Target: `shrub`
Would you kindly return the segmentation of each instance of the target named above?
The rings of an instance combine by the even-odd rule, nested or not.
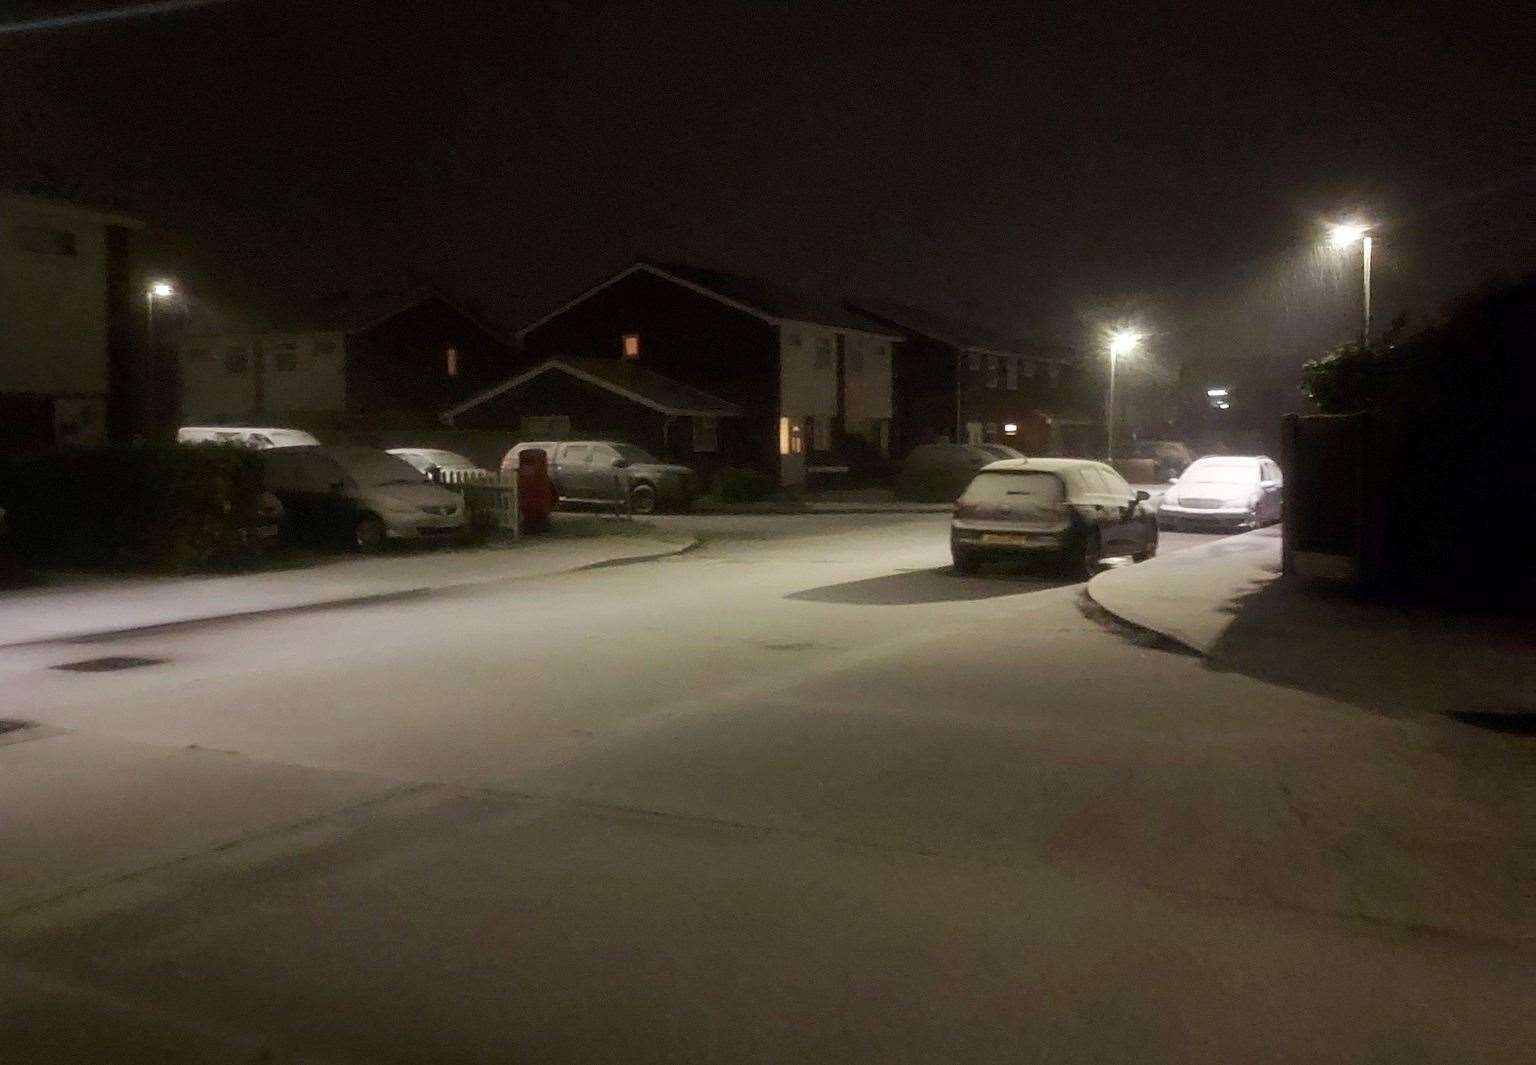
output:
[[[759,470],[748,468],[727,468],[719,471],[715,480],[715,495],[724,502],[756,502],[771,498],[778,491],[778,485],[773,478]]]
[[[94,449],[70,449],[8,459],[0,468],[0,504],[6,508],[13,550],[22,565],[137,571],[181,572],[225,568],[241,562],[252,551],[242,530],[242,518],[251,513],[261,486],[260,468],[253,453],[233,447],[190,447],[174,445],[140,445]]]

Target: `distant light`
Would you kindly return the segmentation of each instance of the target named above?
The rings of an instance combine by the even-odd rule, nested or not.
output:
[[[1018,428],[1017,423],[1005,423],[1004,428],[1005,435],[1016,435]]]
[[[159,280],[151,283],[148,290],[149,295],[154,298],[161,299],[168,299],[174,297],[176,293],[174,286],[169,281]]]
[[[1217,408],[1223,410],[1230,409],[1230,404],[1225,401],[1221,401],[1216,404]]]
[[[1142,335],[1128,330],[1117,330],[1110,334],[1109,343],[1109,351],[1112,356],[1117,357],[1128,354],[1134,350],[1143,339]]]
[[[1227,388],[1211,388],[1206,390],[1206,394],[1210,397],[1225,397],[1229,394]]]
[[[1335,248],[1344,248],[1362,239],[1370,230],[1369,226],[1358,223],[1340,223],[1329,226],[1329,244]]]

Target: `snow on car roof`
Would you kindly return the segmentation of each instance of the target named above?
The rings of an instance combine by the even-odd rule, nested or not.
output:
[[[1091,459],[1073,458],[1044,457],[1040,458],[1008,459],[996,461],[981,468],[986,471],[1047,472],[1060,472],[1064,470],[1087,467],[1098,468],[1108,468],[1102,463]]]

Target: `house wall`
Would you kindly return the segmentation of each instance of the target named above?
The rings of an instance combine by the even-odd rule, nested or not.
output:
[[[249,333],[186,337],[180,344],[181,419],[184,424],[281,419],[296,412],[342,411],[345,404],[345,358],[347,338],[341,333]],[[293,369],[283,369],[282,348],[292,345]],[[243,352],[243,364],[231,357]]]
[[[713,452],[694,452],[691,417],[671,417],[558,370],[549,370],[455,417],[455,429],[504,432],[518,439],[550,439],[546,431],[523,432],[523,417],[567,416],[570,420],[570,431],[559,435],[565,439],[606,439],[636,444],[665,460],[694,467],[707,482],[721,467],[751,465],[759,452],[758,442],[751,439],[736,418],[718,418],[718,449]]]
[[[441,299],[429,299],[371,327],[352,334],[348,342],[345,375],[345,410],[355,419],[387,420],[397,414],[434,415],[514,374],[517,365],[510,344],[471,317]],[[447,353],[451,347],[457,354],[452,368]]]
[[[524,370],[552,356],[622,357],[622,336],[632,333],[640,336],[640,363],[658,373],[734,403],[744,411],[740,419],[721,419],[721,432],[736,440],[729,453],[734,464],[774,473],[778,471],[778,420],[780,411],[779,332],[775,324],[644,271],[634,272],[524,334]]]
[[[1030,454],[1048,453],[1055,450],[1046,419],[1068,412],[1071,394],[1071,368],[1063,364],[1016,356],[1016,374],[1011,388],[1006,356],[990,356],[983,353],[961,352],[959,374],[963,420],[962,441],[979,431],[981,441],[1007,444]],[[1010,436],[1004,427],[1011,422],[1019,428]]]
[[[0,396],[6,397],[0,411],[16,421],[0,434],[7,447],[60,443],[93,444],[105,441],[108,427],[108,397],[115,380],[109,324],[113,308],[124,294],[114,294],[108,282],[115,273],[113,228],[93,213],[45,201],[0,197]]]

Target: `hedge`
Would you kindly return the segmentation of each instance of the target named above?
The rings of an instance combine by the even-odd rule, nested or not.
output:
[[[0,460],[0,504],[7,512],[9,546],[20,565],[124,571],[185,572],[231,568],[248,558],[252,550],[242,529],[242,518],[252,512],[261,489],[261,470],[253,453],[238,448],[139,445],[93,449],[68,449]]]

